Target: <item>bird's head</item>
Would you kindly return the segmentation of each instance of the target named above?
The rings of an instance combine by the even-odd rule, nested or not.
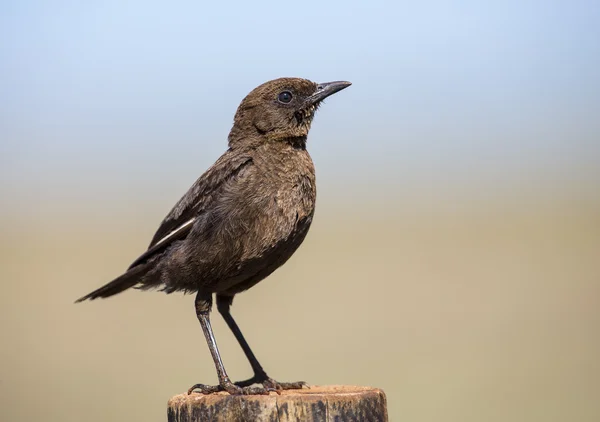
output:
[[[351,82],[339,81],[318,84],[305,79],[295,78],[280,78],[265,83],[252,90],[243,100],[237,110],[234,120],[234,124],[229,136],[229,147],[234,147],[245,139],[252,138],[268,140],[282,140],[298,138],[306,138],[316,110],[325,98],[349,86]]]

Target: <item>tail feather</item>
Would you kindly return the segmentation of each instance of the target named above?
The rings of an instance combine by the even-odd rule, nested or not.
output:
[[[106,298],[122,292],[136,285],[140,280],[140,279],[150,268],[148,264],[141,264],[130,269],[125,273],[105,285],[75,301],[77,303],[87,300],[93,300],[99,298]]]

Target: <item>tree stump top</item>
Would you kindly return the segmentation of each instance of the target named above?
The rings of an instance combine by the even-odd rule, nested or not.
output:
[[[277,422],[316,421],[387,421],[386,397],[383,391],[377,388],[353,386],[312,386],[299,390],[287,390],[278,394],[273,392],[267,395],[232,396],[225,392],[206,395],[198,393],[176,395],[168,401],[168,422],[230,421],[272,421]]]

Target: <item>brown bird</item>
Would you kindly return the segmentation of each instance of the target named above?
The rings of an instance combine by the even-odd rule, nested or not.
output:
[[[179,291],[186,293],[196,292],[195,309],[217,370],[219,386],[196,384],[187,393],[197,389],[205,394],[225,390],[231,394],[262,394],[274,390],[303,388],[304,382],[279,383],[269,377],[254,355],[233,318],[230,309],[234,296],[258,283],[287,261],[304,240],[312,221],[315,207],[316,191],[314,166],[306,148],[307,136],[316,110],[325,98],[349,86],[349,82],[316,83],[300,78],[281,78],[261,84],[244,98],[237,110],[229,137],[229,148],[191,187],[165,218],[153,238],[147,251],[134,261],[125,274],[76,301],[109,297],[135,286],[143,290],[157,288],[168,293]],[[234,334],[252,367],[255,375],[248,380],[232,383],[224,368],[212,330],[209,317],[213,292],[216,296],[217,308]]]

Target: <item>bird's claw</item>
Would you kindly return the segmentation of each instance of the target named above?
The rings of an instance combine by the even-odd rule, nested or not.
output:
[[[195,384],[187,391],[188,395],[192,394],[195,390],[202,394],[212,394],[221,391],[226,391],[231,395],[267,395],[271,392],[275,392],[278,394],[285,390],[301,389],[304,387],[310,388],[307,383],[302,381],[294,382],[278,382],[269,377],[262,378],[254,377],[246,380],[234,383],[228,380],[222,382],[218,385]],[[259,386],[254,384],[263,384]]]
[[[269,391],[273,391],[280,395],[283,390],[301,389],[305,386],[309,389],[308,384],[302,381],[294,382],[279,382],[267,376],[262,377],[258,376],[255,376],[251,378],[243,381],[237,382],[234,384],[243,388],[256,384],[262,384],[265,390]]]
[[[268,395],[271,391],[275,392],[276,390],[268,386],[250,386],[240,387],[228,381],[218,385],[195,384],[188,390],[187,394],[190,395],[196,390],[202,394],[213,394],[220,391],[227,391],[231,395]]]
[[[291,382],[277,382],[271,378],[267,378],[266,380],[262,382],[263,386],[271,389],[281,395],[281,391],[285,390],[302,389],[305,385],[308,389],[308,385],[305,381]]]

